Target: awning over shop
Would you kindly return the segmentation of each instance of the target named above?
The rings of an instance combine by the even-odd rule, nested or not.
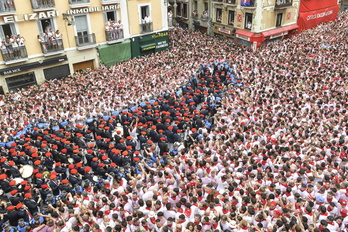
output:
[[[255,37],[255,34],[251,32],[239,29],[236,32],[236,37],[243,40],[250,41],[251,41],[251,39],[254,35]]]
[[[263,32],[262,35],[265,37],[269,37],[274,38],[279,37],[285,35],[287,35],[289,30],[290,31],[296,29],[298,29],[298,25],[297,24],[293,24],[293,25],[286,26],[284,27],[271,30]]]
[[[99,55],[101,62],[108,66],[109,66],[131,59],[131,45],[130,40],[126,40],[121,43],[110,45],[102,45],[98,47]]]
[[[240,29],[239,28],[236,32],[236,34],[248,37],[250,37],[254,36],[254,33]]]
[[[299,13],[298,24],[301,31],[309,29],[314,27],[320,24],[320,23],[324,23],[335,20],[337,16],[337,14],[340,8],[340,5],[337,5],[323,9],[310,11],[308,12],[301,12]]]
[[[151,49],[155,49],[156,47],[156,43],[152,43],[148,44],[140,46],[142,50],[142,51],[146,51]]]

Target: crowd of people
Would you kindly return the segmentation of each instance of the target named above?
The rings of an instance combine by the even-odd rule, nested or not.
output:
[[[37,232],[66,231],[120,232],[147,231],[171,232],[264,231],[348,231],[347,132],[348,111],[347,94],[347,12],[341,12],[337,20],[303,32],[291,38],[254,52],[247,48],[231,45],[228,41],[175,27],[170,32],[170,50],[134,59],[111,67],[104,66],[90,72],[78,73],[61,80],[49,80],[45,84],[9,93],[0,100],[0,132],[0,182],[2,193],[0,207],[0,224],[4,231],[33,231]]]

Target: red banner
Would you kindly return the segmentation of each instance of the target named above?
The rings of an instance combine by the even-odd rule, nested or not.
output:
[[[337,4],[337,0],[301,0],[300,5],[299,13],[305,12],[322,9],[334,6],[338,5]]]
[[[298,20],[298,24],[300,31],[304,30],[309,29],[318,25],[321,23],[328,22],[336,19],[340,6],[339,5],[335,5],[335,6],[324,9],[311,11],[312,12],[300,12]]]

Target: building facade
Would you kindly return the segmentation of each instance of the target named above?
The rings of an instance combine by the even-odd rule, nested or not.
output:
[[[298,29],[297,23],[298,13],[300,0],[191,0],[185,4],[185,0],[170,0],[170,6],[176,14],[176,18],[180,26],[186,26],[192,30],[200,30],[209,34],[230,39],[231,42],[250,47],[258,47],[272,43],[282,38],[290,36]]]
[[[111,65],[141,55],[163,50],[168,47],[168,33],[167,8],[163,0],[106,0],[32,0],[28,1],[16,0],[0,0],[0,34],[1,46],[0,69],[0,93],[5,93],[9,91],[28,86],[43,83],[47,80],[64,77],[76,71],[93,69],[102,64]]]

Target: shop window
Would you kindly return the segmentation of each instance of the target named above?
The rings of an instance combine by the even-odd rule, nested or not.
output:
[[[18,89],[26,88],[29,86],[35,85],[37,84],[34,72],[29,72],[31,73],[26,73],[21,75],[15,76],[8,78],[6,78],[6,81],[9,91],[14,91]]]
[[[222,20],[222,9],[216,9],[216,22],[221,22]]]
[[[278,13],[276,19],[276,25],[277,27],[282,25],[283,13]]]
[[[228,15],[228,24],[233,26],[234,25],[235,11],[231,10],[229,10]]]
[[[253,19],[253,14],[251,13],[245,13],[245,29],[251,30],[252,29]]]

